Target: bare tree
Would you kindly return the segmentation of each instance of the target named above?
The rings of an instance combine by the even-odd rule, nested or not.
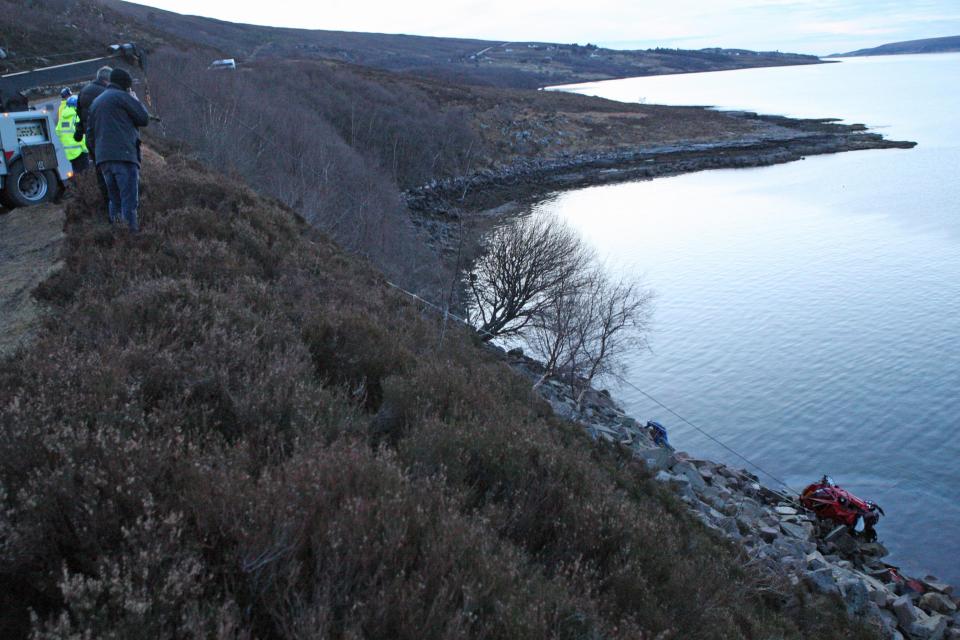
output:
[[[467,287],[471,300],[469,319],[485,340],[501,337],[519,337],[544,366],[544,372],[534,388],[551,376],[566,380],[580,405],[584,393],[598,377],[621,376],[625,369],[624,355],[631,350],[645,346],[653,308],[654,293],[628,278],[613,279],[575,232],[550,214],[536,214],[495,229],[487,238],[484,251],[469,275]]]
[[[544,214],[534,214],[497,228],[488,237],[485,250],[469,275],[467,285],[471,301],[468,316],[485,341],[496,337],[518,336],[557,297],[559,286],[573,287],[579,275],[585,274],[593,256],[573,231],[555,217]]]
[[[568,338],[569,352],[568,372],[572,386],[579,387],[578,406],[585,392],[598,377],[607,376],[620,377],[625,371],[624,356],[627,352],[647,346],[646,336],[649,330],[653,310],[654,292],[626,279],[612,280],[599,266],[587,283],[587,288],[579,297],[574,312],[576,319],[571,322],[572,329]]]
[[[625,373],[624,354],[645,345],[653,308],[654,293],[627,279],[613,280],[599,264],[591,264],[585,272],[566,282],[561,283],[553,290],[553,294],[522,334],[526,344],[544,365],[544,373],[534,386],[538,386],[551,375],[565,379],[580,402],[584,393],[598,377],[609,376],[617,377]]]
[[[571,368],[571,361],[577,341],[578,329],[583,314],[584,296],[586,289],[586,277],[580,273],[568,281],[560,282],[544,305],[523,333],[523,338],[532,354],[540,360],[544,368],[544,373],[534,385],[535,389],[548,378],[560,371]]]

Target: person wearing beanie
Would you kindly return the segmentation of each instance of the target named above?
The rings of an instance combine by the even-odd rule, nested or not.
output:
[[[133,81],[132,76],[125,70],[121,68],[116,68],[111,71],[109,78],[111,84],[115,84],[125,91],[129,91],[132,87]]]
[[[97,168],[102,172],[107,187],[109,216],[111,223],[125,222],[132,233],[138,232],[139,176],[141,164],[141,143],[139,129],[149,124],[149,114],[132,90],[133,79],[129,73],[122,69],[112,69],[109,78],[110,82],[105,91],[93,101],[89,111],[88,139],[92,140]]]

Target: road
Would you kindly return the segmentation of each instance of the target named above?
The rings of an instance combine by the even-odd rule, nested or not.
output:
[[[499,45],[493,45],[475,53],[473,56],[477,58],[481,57],[484,54],[492,49],[500,47],[505,47],[515,43],[512,42],[506,42]]]

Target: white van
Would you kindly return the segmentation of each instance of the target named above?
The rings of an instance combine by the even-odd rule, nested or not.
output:
[[[56,134],[55,112],[32,111],[0,112],[0,150],[2,154],[0,161],[0,203],[9,208],[35,205],[55,199],[61,192],[67,180],[73,177],[72,167]]]

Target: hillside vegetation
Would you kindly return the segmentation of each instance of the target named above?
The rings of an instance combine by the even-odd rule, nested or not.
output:
[[[626,51],[607,49],[588,44],[490,41],[468,39],[280,28],[230,23],[196,16],[186,16],[120,0],[100,0],[106,5],[121,13],[186,40],[215,49],[224,56],[238,58],[244,63],[261,58],[327,59],[461,83],[520,88],[536,88],[552,84],[563,84],[623,77],[813,63],[820,62],[816,56],[775,52],[760,52],[720,48],[697,50],[661,49]]]
[[[522,162],[679,141],[731,139],[755,132],[755,123],[700,109],[623,104],[584,96],[469,84],[479,79],[457,71],[458,84],[436,79],[440,68],[474,69],[476,65],[453,61],[453,51],[487,42],[262,28],[178,15],[127,3],[98,0],[0,0],[0,44],[9,56],[0,62],[0,71],[17,70],[95,55],[109,43],[133,41],[148,51],[146,82],[138,81],[137,90],[164,121],[147,129],[155,144],[171,145],[225,174],[237,176],[262,193],[298,211],[311,224],[329,234],[343,249],[366,257],[391,278],[435,299],[449,287],[451,276],[412,221],[398,192],[435,181]],[[238,73],[213,73],[207,70],[210,60],[225,55],[242,57]],[[299,44],[330,40],[350,55],[327,55],[327,49],[302,49]],[[524,82],[497,81],[493,84],[539,84],[536,69],[516,67]],[[596,65],[597,50],[579,47],[575,59]],[[661,51],[655,55],[682,61],[676,52]],[[343,61],[357,60],[384,67],[379,69]]]
[[[740,552],[700,525],[627,454],[591,443],[576,426],[557,420],[528,386],[464,330],[452,329],[439,341],[438,323],[390,290],[372,267],[341,252],[289,210],[179,155],[150,160],[144,172],[143,236],[130,237],[93,222],[96,187],[88,174],[67,207],[66,267],[36,292],[53,310],[32,347],[0,363],[0,630],[3,638],[578,638],[860,638],[836,601],[817,601],[759,572]]]
[[[0,1],[0,24],[15,63],[112,41],[135,40],[153,48],[143,93],[164,121],[151,127],[144,174],[141,235],[133,238],[96,223],[96,186],[88,172],[68,200],[64,268],[35,291],[50,310],[33,343],[0,365],[0,638],[62,638],[504,638],[867,638],[834,599],[818,599],[764,569],[696,520],[625,451],[595,444],[575,425],[559,420],[522,379],[463,327],[446,327],[385,284],[385,274],[426,290],[450,280],[411,224],[398,191],[424,182],[524,160],[648,142],[736,137],[751,124],[704,110],[618,104],[579,96],[453,84],[328,60],[254,56],[239,74],[205,72],[216,45],[165,31],[158,20],[130,18],[95,0]],[[30,15],[29,25],[14,31],[12,16]]]
[[[172,34],[149,28],[110,9],[97,0],[0,0],[0,46],[8,56],[0,61],[0,73],[14,72],[93,57],[110,44],[133,41],[146,49],[169,45],[184,47],[197,45],[178,39]]]
[[[84,48],[91,39],[101,45],[132,40],[148,46],[163,42],[203,49],[209,58],[232,57],[245,64],[261,59],[307,59],[336,61],[461,83],[520,88],[535,88],[550,85],[633,76],[814,63],[820,60],[815,56],[727,49],[619,51],[588,45],[531,42],[511,43],[466,39],[280,28],[238,24],[170,12],[118,0],[2,0],[0,7],[11,10],[0,12],[0,45],[19,57],[52,55]],[[0,69],[13,67],[17,61],[0,61]]]

